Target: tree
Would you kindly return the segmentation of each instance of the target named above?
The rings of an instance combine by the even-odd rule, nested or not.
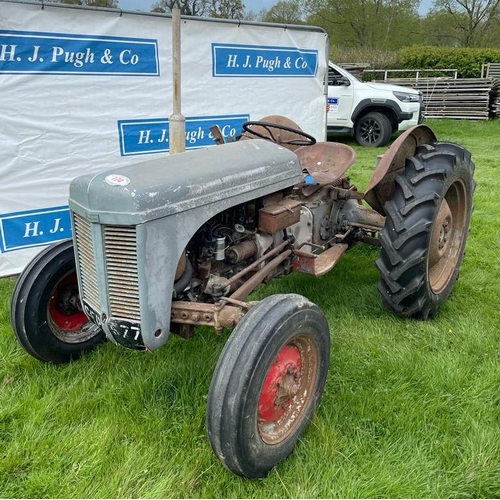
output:
[[[328,33],[332,43],[348,47],[356,47],[384,49],[394,49],[413,43],[412,37],[416,37],[417,33],[416,27],[419,23],[420,18],[417,11],[420,0],[304,0],[304,5],[309,15],[307,19],[308,24],[316,24],[323,27]]]
[[[180,9],[182,15],[187,15],[203,17],[206,16],[217,18],[236,19],[240,19],[244,17],[245,7],[241,0],[160,0],[152,7],[152,12],[171,13],[172,9],[176,7]]]
[[[245,6],[241,0],[210,0],[209,16],[213,18],[236,19],[242,19],[245,14]]]
[[[245,20],[256,22],[260,22],[264,21],[264,19],[267,13],[267,9],[264,8],[257,12],[256,12],[252,10],[249,10],[245,12],[244,17]]]
[[[455,28],[457,41],[459,45],[466,47],[482,46],[489,41],[490,28],[498,32],[498,23],[500,23],[500,0],[435,0],[432,12],[431,13],[435,18],[439,16],[446,19]],[[447,18],[444,14],[448,14]]]
[[[298,0],[281,0],[268,10],[264,17],[264,21],[269,22],[288,24],[299,24],[303,23],[302,16],[303,18],[303,12]]]
[[[460,37],[455,28],[449,14],[445,11],[441,10],[431,10],[422,21],[422,29],[425,34],[426,39],[423,42],[427,44],[441,46],[450,46],[455,47],[461,45],[460,41]]]
[[[171,13],[173,8],[178,7],[182,15],[201,16],[208,12],[209,0],[159,0],[152,8],[152,12],[165,13]]]

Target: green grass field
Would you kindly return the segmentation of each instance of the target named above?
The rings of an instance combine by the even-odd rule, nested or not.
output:
[[[500,496],[500,256],[500,121],[474,122],[430,121],[439,139],[458,142],[471,150],[476,166],[475,210],[466,255],[454,293],[434,320],[426,322],[398,319],[383,308],[377,289],[376,248],[359,246],[347,253],[333,271],[320,279],[304,275],[293,275],[273,281],[253,294],[257,299],[275,293],[295,292],[306,296],[324,310],[329,321],[332,340],[331,366],[322,405],[292,455],[263,480],[246,480],[227,472],[212,453],[205,432],[205,405],[211,376],[225,339],[209,329],[200,330],[190,342],[174,336],[153,355],[129,351],[108,343],[79,361],[63,366],[46,365],[33,359],[17,344],[9,323],[9,302],[14,283],[11,279],[0,280],[0,497],[163,497],[270,498],[291,497],[391,497],[492,498]],[[365,188],[380,150],[356,148],[359,156],[350,176],[361,190]]]

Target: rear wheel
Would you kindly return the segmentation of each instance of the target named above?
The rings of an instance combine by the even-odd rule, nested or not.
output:
[[[358,119],[355,125],[355,138],[358,143],[363,146],[367,146],[378,147],[386,145],[389,141],[392,134],[392,126],[388,117],[382,113],[378,112],[369,112]]]
[[[475,186],[473,178],[474,166],[468,151],[458,145],[449,143],[419,146],[414,157],[407,159],[404,172],[396,178],[393,198],[385,203],[386,222],[380,236],[382,251],[377,263],[380,274],[379,288],[386,306],[395,313],[402,316],[411,316],[424,319],[435,314],[450,294],[458,276],[465,249],[472,209],[472,196]]]
[[[27,266],[17,281],[11,301],[11,323],[17,338],[28,353],[42,361],[57,363],[67,362],[94,348],[105,339],[104,334],[100,328],[90,322],[82,310],[79,295],[72,241],[68,240],[49,247],[36,256]]]
[[[231,335],[218,362],[209,391],[207,413],[207,428],[210,441],[214,452],[228,469],[237,474],[249,477],[263,477],[276,465],[291,453],[298,439],[307,426],[322,396],[328,370],[330,347],[329,329],[324,315],[318,307],[299,295],[288,294],[272,296],[262,301],[245,315]]]

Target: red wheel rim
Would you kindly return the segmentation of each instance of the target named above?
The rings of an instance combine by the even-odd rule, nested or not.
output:
[[[73,272],[64,277],[56,286],[51,295],[48,310],[50,318],[55,328],[60,332],[72,332],[81,330],[84,325],[88,322],[88,319],[81,309],[78,295],[77,274]]]
[[[269,370],[263,386],[259,401],[258,417],[261,421],[270,422],[277,422],[285,413],[298,389],[298,382],[302,365],[300,351],[297,347],[290,345],[286,345],[278,354],[275,359]]]
[[[270,366],[263,383],[258,402],[257,417],[258,428],[261,439],[268,444],[277,444],[293,433],[299,424],[312,399],[317,380],[319,357],[316,346],[309,336],[300,335],[284,346],[280,350]]]

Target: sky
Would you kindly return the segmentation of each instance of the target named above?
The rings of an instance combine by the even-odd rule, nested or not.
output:
[[[119,0],[119,7],[125,10],[137,10],[150,11],[151,5],[156,4],[155,0]],[[262,8],[268,9],[277,3],[278,0],[242,0],[247,10],[251,10],[258,13]],[[419,10],[420,14],[425,14],[428,10],[433,0],[422,0]]]

